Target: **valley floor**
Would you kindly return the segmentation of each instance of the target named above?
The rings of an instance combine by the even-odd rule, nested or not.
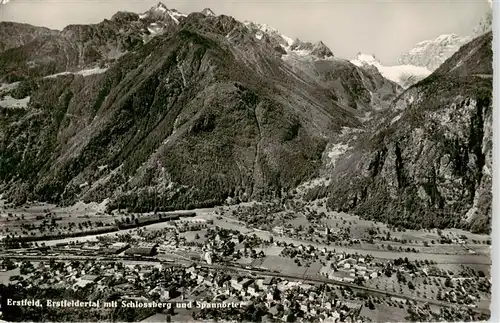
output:
[[[252,203],[182,211],[186,213],[195,212],[196,216],[101,234],[93,234],[77,237],[37,241],[15,250],[3,250],[0,255],[5,259],[22,259],[38,262],[50,259],[66,262],[89,260],[111,262],[120,261],[129,266],[150,266],[159,261],[187,267],[194,263],[213,271],[217,265],[244,276],[255,270],[257,274],[301,281],[321,282],[353,287],[372,294],[374,300],[381,295],[391,295],[395,299],[402,298],[419,304],[427,298],[439,312],[443,304],[451,308],[467,308],[488,311],[489,306],[490,248],[490,237],[453,229],[441,230],[401,230],[346,214],[327,211],[320,202],[306,204],[300,201],[289,201],[284,204],[276,203]],[[1,230],[4,235],[20,235],[27,230],[26,224],[38,229],[45,226],[48,232],[67,232],[79,227],[78,223],[87,223],[78,228],[83,231],[116,223],[127,217],[139,219],[153,214],[104,214],[104,204],[80,204],[69,207],[58,207],[46,204],[34,204],[19,208],[10,208],[2,202],[0,212]],[[160,250],[157,256],[141,263],[128,257],[123,251],[112,256],[102,252],[109,244],[125,240],[129,245],[156,244]],[[395,321],[401,321],[412,307],[390,299],[386,302],[376,306],[376,311],[362,310],[366,318],[374,320],[390,317],[389,309],[393,308]],[[20,275],[18,268],[0,274],[1,282],[6,284]],[[213,266],[205,260],[207,250],[214,254]],[[481,291],[468,292],[469,287],[479,283]]]

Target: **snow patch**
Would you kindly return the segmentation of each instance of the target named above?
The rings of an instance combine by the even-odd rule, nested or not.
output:
[[[306,191],[316,187],[323,186],[328,186],[331,182],[331,180],[323,177],[319,177],[303,183],[299,185],[296,189],[299,193],[305,193]]]
[[[244,21],[243,24],[249,29],[254,31],[257,30],[256,35],[256,39],[261,39],[263,36],[265,34],[275,38],[281,38],[280,43],[283,48],[288,51],[290,47],[294,43],[293,39],[287,36],[282,34],[276,29],[266,24],[257,23],[249,21]],[[262,36],[257,36],[257,34],[261,34]]]
[[[101,74],[107,71],[107,68],[99,68],[99,67],[97,68],[89,69],[78,71],[76,74],[84,76],[94,75],[97,74]]]
[[[362,54],[358,54],[357,58],[349,62],[359,67],[374,66],[379,71],[381,75],[388,79],[401,85],[403,85],[406,78],[413,76],[420,78],[424,78],[430,75],[431,71],[425,67],[418,66],[412,65],[407,65],[385,66],[380,63],[373,55]]]
[[[154,9],[156,10],[164,13],[165,12],[167,11],[167,8],[162,5],[158,6]]]
[[[288,43],[288,47],[291,46],[294,42],[295,41],[291,38],[285,35],[281,34],[280,36]]]
[[[349,135],[353,133],[361,133],[365,131],[363,129],[355,128],[346,127],[342,127],[341,131],[341,135],[344,136]]]
[[[402,114],[398,115],[391,120],[390,125],[394,124],[396,122],[400,119],[402,115],[400,115]]]
[[[9,95],[7,95],[2,99],[0,99],[0,106],[4,108],[11,108],[26,109],[30,100],[29,96],[22,99],[16,99]]]
[[[178,19],[178,18],[183,17],[187,17],[187,15],[183,13],[176,11],[171,11],[170,14],[171,15]]]
[[[335,166],[336,161],[338,160],[341,155],[342,155],[351,148],[350,146],[345,144],[339,143],[337,143],[330,148],[327,154],[329,161],[327,165],[328,166]]]
[[[311,54],[311,51],[309,50],[293,50],[292,52],[296,54],[296,55],[303,56],[307,56]]]
[[[372,113],[373,112],[369,111],[365,113],[364,116],[361,116],[357,118],[363,123],[370,121],[373,118]]]
[[[13,83],[4,83],[0,84],[0,93],[4,92],[5,91],[7,92],[12,90],[18,87],[18,86],[20,82],[15,82]]]
[[[179,24],[179,20],[174,16],[176,15],[171,14],[173,13],[169,11],[168,13],[169,15],[176,24]]]
[[[86,69],[75,72],[71,72],[67,71],[43,77],[46,78],[54,78],[59,76],[73,74],[77,75],[88,76],[92,75],[101,74],[107,71],[108,68],[104,68],[96,67],[97,68]]]
[[[89,184],[88,182],[85,182],[81,184],[80,183],[79,188],[84,188],[90,185]]]

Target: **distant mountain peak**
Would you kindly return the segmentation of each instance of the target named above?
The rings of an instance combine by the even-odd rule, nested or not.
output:
[[[372,65],[376,67],[381,66],[383,65],[376,59],[376,58],[374,54],[366,54],[359,52],[358,53],[356,59],[351,61],[354,65],[361,66]]]
[[[456,35],[458,34],[443,34],[432,40],[425,40],[417,43],[415,47],[406,53],[402,55],[399,61],[402,64],[419,66],[424,67],[432,71],[436,69],[448,58],[456,52],[457,52],[460,47],[471,40],[471,37]]]
[[[255,37],[260,40],[263,36],[265,34],[272,38],[276,39],[277,42],[285,49],[289,48],[294,42],[294,40],[287,36],[282,34],[276,29],[266,24],[252,22],[246,20],[242,22],[246,27],[255,33]]]
[[[492,30],[493,13],[492,9],[485,14],[485,15],[478,24],[473,30],[472,36],[475,37],[482,35]]]
[[[166,5],[159,1],[155,6],[151,7],[148,11],[138,16],[140,19],[144,19],[148,18],[154,20],[163,20],[166,18],[173,21],[177,24],[179,24],[179,20],[188,16],[182,13],[175,9],[168,9]]]
[[[313,48],[311,54],[319,58],[323,58],[332,57],[334,56],[332,52],[322,41],[319,41],[313,45]]]
[[[206,16],[216,16],[216,14],[209,8],[205,8],[200,12]]]
[[[376,58],[374,54],[365,54],[358,52],[356,59],[350,61],[351,63],[359,67],[370,68],[376,68],[382,76],[400,85],[404,88],[406,88],[410,86],[431,74],[431,71],[425,67],[406,64],[391,66],[385,66]]]
[[[168,9],[166,5],[161,2],[159,2],[152,8],[163,12],[166,12]]]

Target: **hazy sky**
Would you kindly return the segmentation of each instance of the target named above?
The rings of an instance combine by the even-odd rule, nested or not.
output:
[[[249,20],[271,25],[287,36],[313,42],[321,40],[330,47],[336,56],[352,58],[359,52],[373,54],[385,64],[395,64],[400,55],[412,48],[420,41],[434,38],[445,33],[455,33],[461,35],[468,35],[490,7],[486,0],[345,0],[221,0],[207,1],[195,0],[173,1],[163,0],[168,7],[187,13],[209,7],[216,13],[230,15],[239,20]],[[111,17],[117,10],[137,12],[144,12],[159,1],[137,0],[11,0],[0,7],[0,21],[14,21],[60,29],[69,24],[96,23]]]

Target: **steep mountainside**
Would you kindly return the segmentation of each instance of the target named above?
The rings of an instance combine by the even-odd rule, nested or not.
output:
[[[387,109],[392,101],[402,92],[402,88],[395,83],[390,81],[382,76],[376,68],[371,69],[367,68],[359,68],[348,61],[340,58],[318,59],[310,59],[307,55],[306,57],[292,54],[284,56],[285,61],[289,63],[296,72],[302,74],[329,89],[333,98],[342,105],[356,109],[362,112],[370,112],[374,110],[382,110]]]
[[[26,24],[17,23],[11,22],[6,22],[2,21],[0,24],[0,52],[13,48],[19,47],[35,39],[35,38],[56,33],[57,32],[44,27],[37,27]]]
[[[1,33],[8,33],[16,26],[19,32],[17,37],[6,38],[22,39],[23,42],[17,41],[20,46],[14,47],[17,43],[10,41],[4,52],[0,53],[0,81],[9,82],[19,81],[32,77],[39,77],[69,71],[80,70],[87,67],[104,66],[127,52],[138,48],[154,36],[170,31],[175,32],[178,28],[179,20],[185,16],[173,10],[169,10],[161,3],[141,15],[127,12],[119,12],[110,19],[94,25],[69,25],[61,31],[46,31],[42,28],[34,27],[29,28],[19,24],[7,23],[14,26],[7,29],[0,28]],[[33,30],[40,30],[37,36]]]
[[[148,19],[147,15],[121,14],[98,25],[68,27],[58,37],[69,44],[59,51],[48,51],[43,59],[54,62],[66,48],[75,48],[75,55],[59,68],[40,70],[39,77],[32,77],[17,84],[5,86],[1,96],[27,103],[23,109],[8,105],[0,109],[0,178],[5,195],[18,202],[31,199],[70,203],[79,199],[98,201],[109,198],[109,208],[127,207],[139,210],[182,208],[223,203],[227,197],[252,198],[277,195],[316,175],[326,144],[345,127],[361,127],[356,110],[343,105],[332,97],[332,91],[321,84],[294,72],[288,63],[282,59],[283,52],[271,41],[260,41],[245,25],[228,16],[194,13],[186,17],[179,15],[176,22],[164,32],[130,47],[119,45],[123,38],[113,36],[117,30],[119,35],[129,35],[128,31],[120,32],[121,21],[135,22]],[[69,73],[48,77],[40,77],[78,64],[82,57],[79,50],[98,47],[102,56],[110,48],[126,52],[98,73]],[[24,46],[16,49],[26,53],[20,65],[32,58]],[[344,75],[359,75],[357,68],[351,65]],[[110,43],[100,42],[105,31]],[[376,93],[376,83],[369,88]]]
[[[302,41],[298,39],[293,40],[270,26],[248,22],[244,23],[259,41],[270,43],[279,52],[283,54],[282,58],[295,72],[310,82],[320,84],[330,92],[330,97],[340,105],[358,110],[358,115],[363,115],[374,110],[383,110],[391,103],[402,90],[397,84],[383,77],[376,68],[360,68],[341,58],[336,58],[328,47],[321,41],[314,43]]]
[[[328,204],[332,209],[354,212],[364,217],[388,222],[394,225],[417,228],[424,227],[462,227],[478,232],[490,231],[491,209],[492,112],[492,36],[490,32],[465,45],[429,77],[413,86],[403,93],[394,104],[393,115],[387,116],[374,126],[375,132],[356,132],[357,140],[352,134],[347,141],[336,143],[338,153],[327,174],[330,179],[330,186],[311,190],[309,198],[328,195]]]

